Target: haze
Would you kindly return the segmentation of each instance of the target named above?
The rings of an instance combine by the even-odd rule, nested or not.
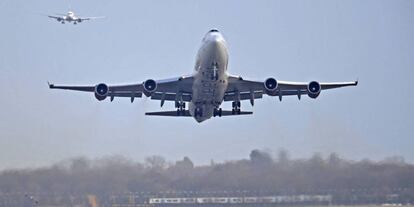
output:
[[[119,154],[138,160],[156,154],[175,161],[189,155],[196,164],[244,158],[253,149],[264,149],[273,153],[282,148],[297,156],[308,156],[315,152],[327,153],[336,152],[349,159],[369,158],[374,160],[395,155],[402,155],[410,162],[414,162],[413,117],[414,97],[411,92],[414,63],[414,1],[353,0],[345,1],[180,1],[111,1],[107,0],[71,1],[72,8],[77,14],[85,16],[106,16],[106,19],[83,23],[79,25],[63,25],[39,14],[65,13],[69,8],[67,1],[40,0],[36,1],[4,0],[0,2],[2,25],[0,43],[0,86],[2,93],[0,100],[0,169],[41,166],[74,156],[100,157],[107,155]],[[46,81],[67,84],[126,83],[141,82],[149,78],[160,79],[192,73],[197,49],[204,34],[211,28],[217,28],[223,33],[229,45],[230,58],[229,73],[263,81],[270,76],[277,79],[301,81],[351,81],[359,78],[360,84],[356,87],[322,92],[318,99],[287,97],[280,103],[277,97],[258,100],[252,110],[248,102],[242,102],[243,109],[255,111],[253,116],[213,118],[200,125],[190,118],[145,117],[143,112],[159,110],[159,102],[146,99],[136,100],[132,105],[128,98],[99,102],[91,94],[49,90]],[[173,103],[166,103],[162,110],[174,109]]]

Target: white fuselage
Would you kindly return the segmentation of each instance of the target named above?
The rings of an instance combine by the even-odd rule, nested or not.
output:
[[[66,16],[63,16],[62,19],[64,21],[72,22],[73,21],[75,22],[79,20],[79,18],[73,13],[75,12],[69,11]]]
[[[227,66],[228,64],[228,53],[226,43],[222,35],[217,31],[211,31],[206,34],[202,42],[202,45],[198,52],[196,60],[195,69],[194,81],[192,89],[192,100],[189,104],[189,112],[199,123],[212,117],[215,109],[219,107],[223,101],[228,82]]]

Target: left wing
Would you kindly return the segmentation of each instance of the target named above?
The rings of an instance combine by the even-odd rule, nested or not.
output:
[[[163,101],[191,101],[191,89],[193,81],[193,76],[183,76],[181,77],[156,81],[151,79],[147,80],[140,84],[111,85],[107,85],[102,83],[92,86],[74,86],[49,84],[49,89],[58,89],[78,91],[85,92],[90,92],[95,93],[95,97],[99,100],[103,100],[107,97],[111,97],[111,101],[116,97],[130,97],[132,102],[135,97],[142,97],[143,92],[146,96],[150,96],[152,100],[153,99],[157,100],[161,100],[163,105]]]
[[[254,99],[258,99],[263,97],[263,94],[271,96],[278,96],[281,101],[283,96],[288,96],[297,95],[300,100],[301,95],[306,94],[312,98],[316,98],[322,90],[332,89],[341,87],[352,86],[356,86],[358,83],[358,81],[350,82],[324,82],[320,83],[316,81],[306,82],[299,82],[281,81],[271,78],[270,78],[263,82],[259,81],[244,80],[244,79],[238,76],[229,76],[228,82],[228,86],[227,90],[225,94],[224,101],[250,100],[253,106]]]

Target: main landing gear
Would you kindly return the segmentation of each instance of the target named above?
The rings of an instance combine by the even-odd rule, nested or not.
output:
[[[184,115],[185,113],[185,109],[186,105],[185,102],[181,101],[179,102],[175,102],[175,106],[177,109],[177,115]]]
[[[232,112],[233,116],[235,114],[240,114],[241,110],[240,107],[241,109],[241,102],[239,101],[233,101],[232,104]]]

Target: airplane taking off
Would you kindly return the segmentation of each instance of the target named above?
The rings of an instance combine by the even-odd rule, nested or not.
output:
[[[322,90],[330,89],[348,86],[356,86],[359,81],[349,82],[337,82],[321,83],[316,81],[304,82],[295,82],[283,81],[272,78],[268,78],[264,81],[260,81],[244,80],[243,77],[230,75],[227,71],[228,59],[228,53],[226,43],[221,33],[217,29],[212,29],[205,36],[202,41],[202,45],[198,52],[195,65],[195,71],[192,75],[163,80],[156,80],[150,79],[138,84],[114,85],[108,85],[101,83],[94,86],[68,86],[49,84],[49,88],[54,89],[61,89],[88,92],[94,93],[96,98],[101,101],[109,97],[112,102],[115,97],[129,97],[132,103],[135,98],[142,97],[142,94],[155,100],[160,100],[162,107],[166,101],[174,101],[177,111],[150,112],[145,115],[165,116],[192,117],[198,122],[202,122],[212,117],[252,114],[254,112],[241,111],[241,101],[246,100],[250,100],[250,104],[254,106],[254,100],[262,98],[263,95],[278,96],[281,102],[283,96],[296,96],[300,99],[301,95],[305,94],[312,98],[317,98]],[[222,110],[220,106],[222,102],[232,101],[232,111]],[[188,109],[186,109],[186,102],[188,102]]]
[[[73,24],[81,23],[82,21],[96,19],[105,18],[103,17],[82,17],[76,16],[74,12],[72,11],[70,11],[66,14],[58,14],[59,16],[48,15],[49,18],[51,18],[55,19],[63,24],[65,24],[65,22],[69,22],[69,23],[73,22]]]

